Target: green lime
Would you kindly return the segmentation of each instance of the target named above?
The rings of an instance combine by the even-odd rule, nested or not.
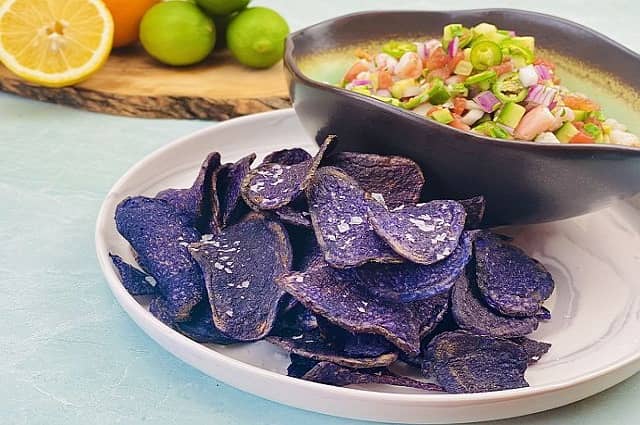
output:
[[[285,46],[285,39],[289,32],[289,26],[282,16],[269,8],[259,7],[253,7],[240,12],[229,24],[226,34],[228,47],[239,62],[247,66],[257,68],[268,68],[282,59]]]
[[[195,5],[189,2],[181,1],[170,1],[156,4],[144,15],[140,25],[140,41],[147,52],[156,59],[169,65],[182,66],[198,63],[207,57],[214,48],[216,37],[215,27],[213,21]]]
[[[215,15],[220,16],[228,15],[245,8],[249,4],[251,0],[196,0],[196,3],[206,12],[211,15]]]

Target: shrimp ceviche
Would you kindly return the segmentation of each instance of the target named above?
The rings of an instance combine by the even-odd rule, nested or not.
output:
[[[369,96],[455,128],[501,139],[559,143],[602,143],[640,147],[640,140],[620,123],[604,116],[598,103],[584,95],[572,92],[561,85],[554,64],[536,55],[534,37],[517,35],[512,31],[501,30],[489,23],[481,23],[469,29],[460,24],[451,24],[444,27],[442,38],[419,42],[390,41],[383,45],[382,52],[373,55],[361,50],[357,53],[359,58],[344,75],[342,85],[345,89]]]

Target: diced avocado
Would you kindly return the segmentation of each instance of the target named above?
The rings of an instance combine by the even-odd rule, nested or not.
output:
[[[472,63],[466,60],[460,60],[454,69],[454,73],[458,75],[468,76],[471,75],[472,71],[473,71],[473,67]]]
[[[598,111],[593,111],[589,113],[588,112],[588,117],[591,118],[593,118],[600,121],[604,121],[607,119],[601,110],[596,110]]]
[[[494,25],[487,23],[481,23],[473,27],[473,32],[478,35],[483,35],[497,32],[497,27]]]
[[[403,102],[400,102],[400,106],[405,109],[411,110],[424,103],[428,101],[429,97],[427,91],[424,91],[423,93],[408,100]]]
[[[451,97],[456,97],[458,96],[467,97],[469,92],[468,88],[462,83],[456,83],[448,86],[448,91]]]
[[[397,99],[389,97],[387,97],[379,96],[375,95],[370,96],[385,103],[390,104],[397,107],[400,107],[402,102]]]
[[[602,137],[602,131],[600,127],[595,124],[591,123],[587,123],[584,127],[584,132],[588,134],[592,137],[597,140]]]
[[[437,121],[444,124],[447,124],[453,121],[454,119],[449,109],[441,108],[431,113],[432,118]]]
[[[569,122],[567,122],[555,132],[557,139],[562,143],[568,143],[575,135],[579,133],[579,131],[574,125]]]
[[[581,110],[576,110],[573,110],[575,118],[574,117],[574,121],[585,121],[589,114],[589,112]]]
[[[495,121],[504,125],[511,128],[515,128],[518,124],[526,112],[525,107],[513,102],[508,102],[504,104],[504,105],[496,115]]]
[[[404,97],[405,90],[411,87],[417,87],[417,82],[413,79],[406,79],[397,81],[393,84],[390,90],[394,98],[400,98]]]
[[[431,86],[428,91],[429,101],[431,104],[438,105],[445,103],[450,97],[450,95],[443,83],[441,79],[435,79],[431,82]]]
[[[473,127],[473,131],[477,132],[486,136],[503,139],[509,139],[510,137],[509,133],[492,121],[485,121]]]
[[[514,68],[518,69],[524,67],[528,65],[526,59],[520,56],[513,56],[512,58],[511,56],[511,61],[514,67]]]
[[[512,37],[511,40],[521,46],[526,48],[532,52],[536,51],[535,50],[535,38],[531,36],[515,36],[517,37]]]
[[[464,60],[466,61],[470,61],[471,49],[472,48],[465,48],[464,50],[463,48]]]
[[[443,32],[443,44],[445,44],[454,39],[454,37],[463,35],[464,29],[463,24],[449,24],[444,27]]]

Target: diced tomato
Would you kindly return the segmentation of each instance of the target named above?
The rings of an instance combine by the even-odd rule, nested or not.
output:
[[[575,126],[578,130],[582,131],[584,128],[585,123],[580,121],[575,121],[577,122],[573,122],[574,128]]]
[[[460,115],[463,113],[466,108],[466,99],[462,97],[457,97],[453,99],[453,106],[454,104],[453,111],[454,113]]]
[[[490,69],[494,70],[497,74],[499,76],[506,73],[513,71],[513,64],[510,60],[506,60],[502,64],[491,67]]]
[[[432,70],[428,73],[426,78],[428,82],[429,81],[433,80],[435,78],[439,78],[443,80],[443,81],[447,79],[451,74],[451,71],[445,65],[445,67]]]
[[[460,50],[446,65],[452,74],[453,72],[460,61],[464,59],[464,53]]]
[[[441,46],[431,52],[424,62],[424,68],[429,70],[433,70],[444,67],[449,63],[451,58],[449,56]]]
[[[460,118],[456,118],[451,122],[450,121],[449,125],[455,128],[466,131],[470,131],[471,127],[463,122]]]
[[[556,67],[556,65],[552,62],[539,57],[534,60],[534,65],[544,65],[551,69],[551,70],[555,71]]]
[[[589,112],[596,111],[600,110],[600,106],[595,102],[588,98],[580,96],[572,95],[566,95],[562,98],[566,107],[573,109],[581,110]]]
[[[586,144],[595,142],[595,139],[586,133],[582,131],[581,131],[575,135],[572,139],[570,139],[569,143],[584,143]]]
[[[364,60],[359,60],[353,64],[351,68],[347,71],[343,79],[344,82],[346,83],[350,82],[356,78],[361,72],[365,72],[369,70],[369,66]]]
[[[381,89],[386,89],[390,88],[393,84],[392,74],[386,70],[382,70],[378,72],[378,88]]]

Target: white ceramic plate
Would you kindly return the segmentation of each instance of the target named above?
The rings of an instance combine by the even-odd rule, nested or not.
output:
[[[215,150],[222,151],[224,161],[233,161],[253,151],[260,156],[277,149],[298,146],[315,151],[315,146],[302,129],[292,109],[242,118],[219,124],[171,143],[140,161],[115,184],[104,202],[97,221],[96,236],[97,256],[107,281],[117,300],[134,321],[160,345],[177,357],[207,374],[237,388],[271,400],[300,408],[343,417],[390,422],[421,423],[446,423],[488,420],[524,415],[561,406],[595,394],[629,377],[640,369],[640,202],[619,204],[607,210],[574,219],[541,225],[506,229],[526,251],[543,262],[555,277],[557,290],[547,304],[553,314],[553,320],[541,325],[533,337],[553,343],[550,352],[526,372],[529,388],[490,393],[457,395],[420,393],[415,391],[384,386],[337,388],[283,376],[289,359],[282,351],[264,342],[228,347],[198,344],[166,327],[148,312],[143,301],[132,298],[122,286],[108,256],[110,250],[132,261],[128,244],[117,233],[113,218],[116,205],[128,195],[152,195],[166,187],[189,187],[206,153]]]

